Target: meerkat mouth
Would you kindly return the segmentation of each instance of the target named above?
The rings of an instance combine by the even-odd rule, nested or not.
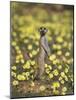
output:
[[[44,32],[39,33],[42,35],[40,36],[43,36],[47,33]]]

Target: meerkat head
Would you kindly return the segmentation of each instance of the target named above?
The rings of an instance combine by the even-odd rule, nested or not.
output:
[[[40,27],[39,30],[41,36],[44,36],[48,30],[44,27]]]

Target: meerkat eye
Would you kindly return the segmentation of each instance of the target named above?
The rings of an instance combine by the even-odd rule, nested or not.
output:
[[[40,27],[40,31],[42,31],[42,29],[44,28]]]
[[[47,29],[45,27],[41,27],[37,30],[40,32],[45,31],[43,32],[47,32]]]
[[[41,30],[44,30],[44,27],[42,27]]]

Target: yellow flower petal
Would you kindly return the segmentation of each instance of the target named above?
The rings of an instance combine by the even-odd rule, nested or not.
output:
[[[53,86],[52,84],[53,88],[59,88],[60,87],[60,83],[58,82],[53,82]]]
[[[31,50],[32,49],[32,45],[30,43],[28,46],[28,50]]]
[[[64,84],[64,80],[61,80],[61,84]]]
[[[58,76],[59,73],[57,69],[56,68],[53,72],[54,75],[57,76]]]
[[[53,74],[50,73],[49,76],[50,79],[53,78]]]
[[[12,84],[15,86],[19,84],[20,83],[16,80],[14,80]]]
[[[49,58],[52,62],[52,60],[56,59],[56,55],[54,54],[49,57]]]
[[[65,73],[63,72],[61,72],[61,76],[64,77],[65,77]]]
[[[20,75],[17,76],[17,79],[20,80],[25,80],[26,79],[25,76],[20,74]]]
[[[63,42],[63,38],[62,37],[58,37],[56,38],[57,42],[62,43]]]
[[[67,91],[67,89],[68,88],[64,87],[62,89],[63,92]]]
[[[45,86],[41,85],[43,86],[40,86],[39,90],[40,88],[40,91],[44,91],[46,89]]]
[[[61,55],[62,53],[63,52],[59,50],[58,52],[57,50],[57,55]]]
[[[12,66],[12,70],[16,70],[16,66]]]

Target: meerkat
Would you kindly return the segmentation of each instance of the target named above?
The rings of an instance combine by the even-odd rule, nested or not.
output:
[[[37,57],[37,61],[36,59],[37,63],[38,70],[36,72],[35,76],[37,79],[41,79],[42,75],[44,74],[45,60],[46,56],[50,56],[50,50],[47,39],[46,40],[46,36],[45,36],[48,30],[44,27],[40,27],[38,31],[40,32],[40,36],[39,45],[39,53]]]

